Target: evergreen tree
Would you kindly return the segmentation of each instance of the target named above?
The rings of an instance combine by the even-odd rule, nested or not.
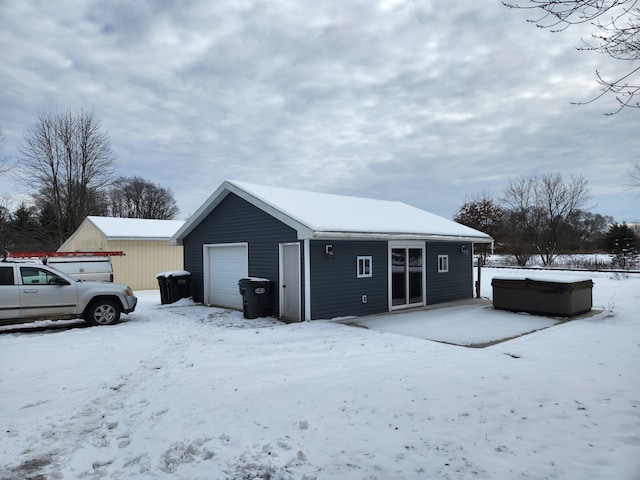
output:
[[[613,255],[612,264],[618,268],[627,269],[637,268],[639,261],[639,253],[640,241],[632,228],[624,222],[620,224],[615,223],[610,226],[607,235],[607,244],[609,252]]]

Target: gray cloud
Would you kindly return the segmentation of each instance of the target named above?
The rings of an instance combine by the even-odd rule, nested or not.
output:
[[[510,178],[533,171],[558,171],[589,176],[597,212],[628,220],[639,218],[638,203],[623,187],[630,162],[637,159],[639,118],[636,112],[624,112],[611,118],[601,115],[613,106],[605,101],[577,108],[568,102],[590,99],[597,93],[594,69],[616,73],[621,67],[606,59],[574,50],[585,28],[554,35],[525,23],[525,12],[506,10],[499,2],[429,1],[264,2],[252,1],[141,1],[85,2],[80,0],[59,5],[43,1],[0,3],[0,40],[6,53],[0,84],[0,124],[7,136],[6,151],[15,158],[22,136],[43,109],[63,107],[92,109],[110,136],[123,175],[139,175],[174,190],[183,215],[192,214],[224,178],[274,185],[401,200],[449,218],[466,198],[482,191],[501,193]],[[0,184],[0,191],[14,191],[16,185]]]

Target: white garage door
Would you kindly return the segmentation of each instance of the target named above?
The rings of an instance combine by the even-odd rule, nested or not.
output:
[[[239,291],[238,281],[248,276],[248,244],[218,244],[205,247],[205,266],[208,265],[208,272],[204,272],[208,280],[208,298],[205,297],[205,303],[229,308],[242,309],[243,305],[242,297]]]

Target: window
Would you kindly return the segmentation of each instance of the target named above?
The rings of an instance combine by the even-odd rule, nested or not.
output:
[[[21,267],[20,270],[21,271],[22,283],[25,285],[54,285],[57,276],[47,271],[32,267]]]
[[[438,255],[438,272],[440,273],[444,273],[449,271],[448,260],[448,255]]]
[[[0,267],[0,285],[14,285],[13,271],[13,267],[9,267]]]
[[[357,278],[361,278],[372,277],[372,256],[357,256]]]

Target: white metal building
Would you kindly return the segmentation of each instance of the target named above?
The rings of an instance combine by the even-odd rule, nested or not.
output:
[[[88,216],[77,229],[62,245],[57,251],[63,252],[76,251],[123,251],[125,256],[111,256],[115,282],[127,284],[135,290],[158,289],[157,273],[183,269],[183,246],[171,246],[168,241],[183,225],[185,221]]]

